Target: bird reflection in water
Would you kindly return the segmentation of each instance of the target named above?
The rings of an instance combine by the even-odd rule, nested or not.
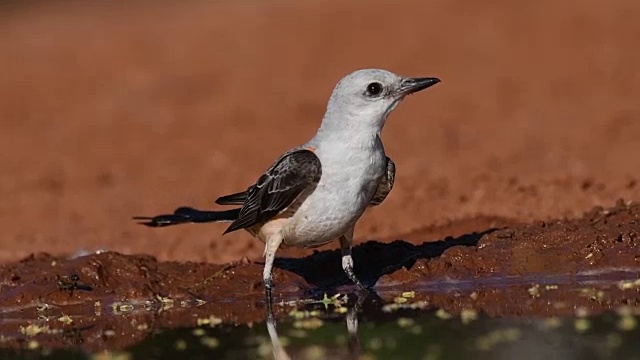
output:
[[[348,338],[348,350],[347,359],[360,359],[361,347],[358,332],[358,315],[368,295],[365,293],[358,293],[356,301],[354,305],[349,307],[345,315],[345,319]],[[267,305],[267,331],[268,331],[272,346],[274,358],[277,360],[292,360],[291,356],[284,347],[277,332],[277,322],[273,310],[273,305],[269,303]]]

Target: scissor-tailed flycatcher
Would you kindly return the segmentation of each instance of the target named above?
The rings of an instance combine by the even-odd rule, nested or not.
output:
[[[322,123],[315,136],[305,144],[287,151],[252,185],[245,191],[217,198],[216,203],[222,205],[237,205],[242,207],[224,211],[202,211],[186,207],[178,208],[173,214],[150,217],[135,217],[144,224],[155,227],[194,222],[232,222],[224,233],[244,229],[265,243],[265,264],[263,274],[267,297],[271,299],[272,269],[276,251],[281,246],[318,247],[339,238],[342,254],[342,267],[350,279],[361,289],[366,289],[354,274],[351,250],[355,224],[367,208],[381,204],[393,187],[395,175],[395,164],[385,154],[380,133],[389,114],[407,95],[437,84],[440,80],[436,78],[406,78],[384,70],[366,69],[356,71],[343,78],[332,91]]]

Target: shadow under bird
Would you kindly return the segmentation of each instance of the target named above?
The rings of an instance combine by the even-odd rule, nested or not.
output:
[[[263,274],[267,300],[271,304],[272,269],[276,252],[280,246],[317,247],[339,238],[342,256],[342,267],[350,279],[362,290],[367,290],[354,274],[351,252],[355,224],[367,208],[382,203],[393,187],[395,176],[395,163],[386,155],[380,136],[381,131],[389,114],[407,95],[423,90],[440,82],[439,78],[429,77],[418,78],[404,77],[382,69],[364,69],[353,72],[339,81],[332,92],[321,124],[314,137],[307,142],[284,153],[271,166],[256,182],[244,191],[218,198],[215,202],[220,205],[234,205],[239,207],[221,211],[203,211],[188,207],[180,207],[172,214],[149,217],[133,217],[144,225],[158,227],[187,223],[231,222],[224,234],[243,228],[265,244],[265,262]]]

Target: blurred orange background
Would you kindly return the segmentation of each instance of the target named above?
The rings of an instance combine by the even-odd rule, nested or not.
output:
[[[182,205],[211,209],[217,196],[247,188],[282,151],[306,141],[319,125],[329,93],[340,78],[355,69],[378,66],[407,76],[437,76],[444,82],[405,101],[390,118],[383,134],[386,149],[397,165],[396,187],[383,205],[367,213],[356,230],[356,239],[392,239],[417,229],[484,215],[528,221],[578,215],[596,205],[610,205],[619,198],[640,200],[640,21],[640,2],[633,0],[597,1],[409,1],[248,1],[116,2],[34,2],[0,5],[0,229],[0,261],[7,262],[40,250],[55,254],[104,249],[127,253],[147,253],[162,259],[223,262],[262,255],[262,244],[241,232],[220,237],[225,225],[193,225],[154,230],[134,224],[131,215],[156,215]]]

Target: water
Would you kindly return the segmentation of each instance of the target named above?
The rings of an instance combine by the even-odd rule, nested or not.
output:
[[[101,313],[102,322],[92,323],[91,316],[71,311],[66,315],[76,320],[73,330],[65,333],[26,335],[24,330],[20,331],[24,341],[17,341],[17,334],[2,333],[0,359],[33,359],[38,358],[61,359],[273,359],[478,359],[640,359],[639,329],[640,299],[638,272],[631,269],[616,269],[611,271],[561,275],[544,275],[443,281],[416,284],[410,289],[388,288],[370,296],[338,295],[300,301],[282,302],[274,305],[275,315],[264,314],[253,322],[236,325],[218,322],[214,300],[189,310],[198,321],[184,321],[178,316],[173,323],[167,322],[179,309],[169,309],[162,313],[146,314],[142,322],[140,312]],[[91,352],[83,344],[91,343],[98,336],[109,337],[101,344],[112,350]],[[109,325],[119,321],[131,323],[131,331],[108,333]],[[254,299],[233,299],[234,306],[250,308]],[[21,322],[21,311],[11,316],[5,315],[1,322]],[[126,345],[134,335],[140,338]],[[154,321],[164,325],[155,326]]]

